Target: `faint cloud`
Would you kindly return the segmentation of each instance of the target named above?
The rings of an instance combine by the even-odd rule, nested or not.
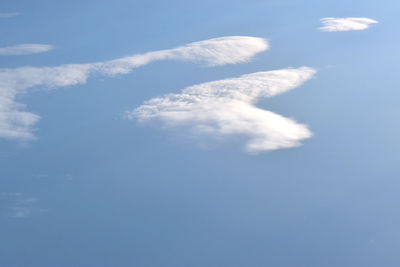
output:
[[[312,134],[305,125],[267,110],[261,109],[255,106],[259,99],[272,97],[294,89],[313,77],[317,70],[305,67],[294,69],[290,68],[279,70],[253,73],[234,78],[200,84],[185,88],[180,94],[168,94],[161,97],[151,99],[138,108],[126,112],[125,119],[136,119],[141,123],[149,122],[169,128],[179,128],[184,127],[184,132],[197,136],[213,137],[217,139],[225,139],[231,136],[237,136],[245,139],[245,151],[249,153],[257,153],[270,150],[300,146],[303,139],[310,138]]]
[[[26,198],[22,200],[21,199],[21,203],[28,204],[37,203],[38,201],[38,199],[34,197],[28,197]]]
[[[74,176],[72,174],[68,173],[60,173],[56,174],[51,174],[53,175],[45,174],[35,174],[31,176],[35,178],[38,179],[50,179],[65,180],[70,181],[74,180]]]
[[[19,197],[23,195],[22,193],[18,192],[0,192],[0,197],[6,198],[11,197]]]
[[[30,216],[32,212],[31,211],[29,208],[25,207],[11,207],[12,213],[11,217],[18,218],[24,218]]]
[[[38,206],[39,201],[37,198],[18,192],[1,192],[0,195],[1,202],[0,207],[0,211],[2,215],[6,217],[17,218],[25,218],[37,213],[46,211]]]
[[[18,16],[23,14],[18,12],[17,12],[14,12],[10,13],[0,13],[0,18],[8,18]]]
[[[320,31],[330,32],[353,31],[365,30],[369,28],[370,24],[374,24],[379,22],[378,21],[368,18],[356,18],[352,17],[344,18],[335,18],[330,17],[326,18],[322,18],[320,22],[324,25],[322,27],[318,28]]]
[[[54,49],[54,47],[50,45],[42,44],[22,44],[18,45],[5,47],[0,47],[0,56],[19,55],[24,55],[41,53],[49,51],[53,49]]]
[[[95,74],[102,74],[108,76],[114,76],[118,74],[125,74],[129,73],[134,69],[158,60],[171,60],[188,61],[205,65],[206,66],[215,66],[240,63],[248,61],[256,54],[268,49],[268,44],[266,40],[261,38],[242,36],[233,36],[213,39],[192,43],[172,49],[150,52],[143,54],[130,56],[109,61],[85,64],[71,64],[54,67],[24,67],[13,69],[0,69],[0,138],[4,138],[26,140],[34,138],[33,132],[34,126],[40,119],[38,115],[28,112],[23,111],[25,107],[23,104],[15,102],[17,97],[27,92],[28,88],[39,86],[54,88],[69,86],[86,83],[89,76]]]

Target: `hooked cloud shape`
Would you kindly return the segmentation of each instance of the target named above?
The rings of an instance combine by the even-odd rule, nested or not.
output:
[[[357,18],[353,17],[345,18],[334,18],[328,17],[330,18],[322,18],[321,21],[324,26],[320,27],[319,30],[327,32],[332,32],[351,31],[364,30],[368,28],[370,24],[374,24],[379,22],[378,21],[368,18]]]
[[[41,53],[49,51],[53,49],[54,49],[54,47],[50,45],[42,44],[22,44],[18,45],[5,47],[0,47],[0,56],[17,55],[24,55]]]
[[[240,136],[246,138],[245,151],[249,153],[257,153],[270,150],[293,147],[301,145],[301,140],[312,137],[312,133],[305,125],[267,110],[260,109],[255,105],[260,98],[269,98],[295,88],[312,78],[317,71],[307,66],[295,69],[290,68],[279,70],[253,73],[234,78],[200,84],[185,88],[180,94],[169,94],[149,100],[139,107],[131,111],[127,111],[125,117],[129,119],[136,119],[140,122],[154,122],[158,125],[163,125],[167,127],[186,127],[189,133],[198,134],[214,137]]]
[[[16,98],[20,95],[26,93],[28,88],[39,86],[53,88],[69,86],[86,83],[89,76],[93,74],[99,74],[110,76],[129,73],[134,69],[148,64],[155,61],[164,60],[171,60],[188,61],[201,64],[208,66],[216,66],[228,64],[242,63],[248,61],[256,54],[268,49],[268,44],[266,40],[261,38],[242,36],[232,36],[206,40],[192,43],[172,49],[156,51],[121,58],[109,61],[85,64],[70,64],[53,67],[24,67],[13,69],[0,69],[0,138],[23,139],[29,139],[34,137],[32,131],[35,124],[41,118],[37,115],[29,112],[23,111],[24,105],[16,102]]]

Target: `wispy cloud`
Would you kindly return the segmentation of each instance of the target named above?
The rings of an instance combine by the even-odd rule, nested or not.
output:
[[[267,41],[261,38],[242,36],[234,36],[228,37],[218,38],[192,43],[172,49],[149,52],[144,54],[130,56],[109,61],[85,64],[71,64],[54,67],[23,67],[15,69],[0,69],[0,138],[23,139],[21,140],[33,138],[33,128],[39,119],[38,115],[24,111],[24,105],[16,102],[16,98],[20,95],[26,93],[28,88],[39,86],[54,88],[69,86],[86,83],[89,76],[96,73],[108,76],[130,73],[134,69],[155,61],[164,60],[169,60],[188,61],[201,64],[208,66],[215,66],[240,63],[248,61],[256,54],[268,49],[268,45]]]
[[[15,55],[24,55],[41,53],[49,51],[53,49],[54,49],[54,47],[50,45],[42,44],[22,44],[18,45],[5,47],[0,47],[0,55],[2,56]]]
[[[25,194],[18,192],[0,192],[0,199],[1,201],[0,210],[3,216],[14,218],[25,218],[35,213],[46,211],[37,205],[39,201],[37,198],[28,196]]]
[[[319,28],[319,30],[327,32],[353,31],[362,30],[369,28],[370,24],[374,24],[379,22],[378,21],[368,18],[356,18],[352,17],[344,18],[334,18],[328,17],[330,18],[322,18],[321,21],[323,25],[323,26]]]
[[[0,18],[8,18],[18,16],[23,14],[18,12],[17,12],[14,12],[10,13],[0,13]]]
[[[306,67],[294,69],[290,68],[279,70],[253,73],[235,78],[216,81],[196,85],[183,89],[180,94],[170,94],[157,98],[152,99],[132,111],[126,111],[126,119],[136,119],[141,122],[150,122],[167,127],[185,127],[187,133],[198,136],[219,137],[237,136],[245,138],[245,150],[249,153],[258,153],[263,151],[300,146],[301,140],[311,137],[312,134],[305,125],[267,110],[260,109],[255,105],[260,98],[271,97],[295,88],[307,81],[315,74],[316,70]]]

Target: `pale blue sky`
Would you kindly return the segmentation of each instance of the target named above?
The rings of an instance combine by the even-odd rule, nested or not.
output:
[[[16,17],[0,18],[0,47],[28,44],[46,44],[55,48],[45,52],[28,55],[0,56],[0,68],[57,66],[62,64],[102,62],[131,55],[172,48],[193,42],[228,36],[250,36],[267,39],[271,49],[256,54],[250,62],[207,67],[192,62],[160,61],[135,69],[129,74],[112,77],[93,74],[84,84],[52,89],[39,86],[18,97],[17,102],[27,105],[24,110],[42,117],[34,126],[36,139],[26,140],[0,138],[0,266],[11,267],[83,266],[216,267],[273,267],[397,267],[400,263],[400,213],[398,208],[400,181],[399,154],[400,150],[399,61],[400,26],[398,16],[398,1],[212,1],[37,1],[5,0],[0,5],[0,13],[22,13]],[[257,106],[305,124],[314,136],[302,141],[302,146],[251,155],[243,151],[243,142],[223,136],[224,141],[184,138],[173,131],[122,118],[124,112],[141,106],[145,101],[169,93],[179,94],[185,87],[251,73],[306,66],[318,71],[314,77],[290,92],[259,101]],[[364,17],[380,21],[365,31],[321,32],[318,28],[323,17]]]

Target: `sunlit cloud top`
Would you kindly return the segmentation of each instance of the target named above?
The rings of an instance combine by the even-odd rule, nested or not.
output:
[[[228,64],[235,64],[249,61],[254,55],[268,49],[268,42],[262,38],[243,36],[230,36],[191,43],[173,49],[154,51],[121,58],[115,60],[83,64],[68,64],[52,67],[31,67],[29,66],[12,69],[5,68],[0,70],[0,138],[23,139],[21,140],[34,138],[33,131],[33,127],[38,121],[40,117],[35,114],[23,111],[24,105],[16,102],[16,98],[20,95],[26,93],[28,88],[39,86],[53,88],[69,86],[86,83],[89,76],[97,73],[111,77],[120,74],[125,74],[129,73],[134,69],[156,61],[167,60],[188,61],[205,65],[206,66],[218,66]],[[5,48],[4,53],[12,51],[22,53],[24,49],[20,50],[16,49]]]
[[[323,25],[323,26],[319,28],[319,30],[327,32],[355,31],[364,30],[365,30],[369,28],[370,24],[374,24],[378,23],[378,21],[368,18],[357,18],[353,17],[343,18],[334,18],[331,17],[327,18],[322,18],[321,21]]]
[[[131,111],[126,112],[126,119],[135,119],[144,123],[149,122],[169,128],[183,129],[186,134],[202,138],[202,136],[225,140],[230,137],[244,138],[244,151],[254,154],[265,151],[300,146],[301,140],[312,137],[311,131],[304,125],[270,111],[259,108],[255,106],[259,99],[271,97],[294,89],[313,77],[317,70],[305,67],[294,69],[290,68],[279,70],[253,73],[234,78],[210,82],[196,85],[183,89],[180,94],[169,94],[146,101],[143,105]]]

